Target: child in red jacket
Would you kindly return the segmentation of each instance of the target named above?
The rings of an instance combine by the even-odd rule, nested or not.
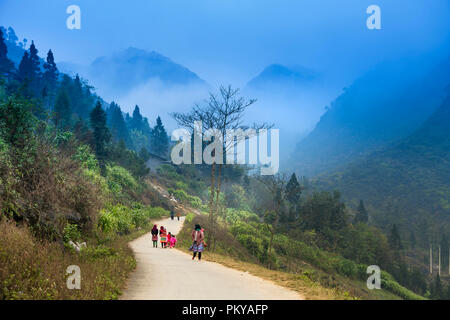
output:
[[[174,248],[176,244],[177,240],[175,235],[172,235],[170,239],[170,248]]]

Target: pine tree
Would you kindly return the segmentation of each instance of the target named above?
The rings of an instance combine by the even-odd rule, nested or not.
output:
[[[23,81],[31,79],[32,75],[32,70],[28,51],[25,51],[23,56],[19,65],[18,72],[19,79]]]
[[[301,195],[302,189],[299,183],[295,174],[296,173],[293,173],[290,178],[286,186],[286,199],[293,205],[297,205],[300,199]]]
[[[4,35],[2,30],[0,30],[0,76],[8,76],[14,68],[14,65],[12,61],[8,59],[7,52],[7,47],[5,41]]]
[[[142,132],[143,130],[143,118],[140,112],[139,106],[137,105],[136,105],[132,116],[130,126],[132,130],[137,130]]]
[[[98,101],[94,109],[91,111],[90,116],[91,127],[93,131],[94,142],[94,146],[93,146],[103,173],[104,173],[106,157],[107,157],[107,150],[106,145],[110,142],[111,136],[108,128],[107,127],[107,114],[103,109],[101,105],[100,101]]]
[[[163,125],[160,117],[158,115],[156,122],[156,124],[152,131],[150,143],[151,151],[157,154],[162,156],[166,156],[168,151],[169,143],[169,141],[167,133]]]
[[[70,104],[69,98],[65,90],[61,89],[59,92],[55,102],[54,111],[54,115],[53,119],[56,127],[63,129],[68,129],[71,125],[72,110]]]
[[[112,102],[109,109],[109,122],[111,130],[112,137],[114,142],[120,142],[122,139],[129,148],[130,146],[130,139],[127,127],[121,110],[119,106],[114,102]]]
[[[34,42],[33,40],[31,46],[30,44],[29,52],[29,56],[31,72],[31,78],[33,79],[37,79],[40,75],[41,72],[40,67],[40,63],[38,54],[38,50],[36,48],[34,44]]]
[[[52,90],[55,88],[58,76],[58,70],[56,64],[54,60],[54,56],[51,50],[49,50],[47,56],[46,62],[44,65],[44,74],[43,79],[44,77],[45,84],[48,89],[48,90]]]
[[[357,223],[367,223],[368,221],[368,214],[366,208],[365,208],[363,200],[360,200],[360,201],[354,221],[355,225]]]

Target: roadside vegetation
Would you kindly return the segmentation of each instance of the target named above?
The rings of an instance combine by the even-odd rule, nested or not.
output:
[[[127,125],[122,113],[116,104],[107,105],[92,92],[92,88],[77,76],[73,78],[58,72],[52,52],[48,53],[46,61],[42,66],[34,43],[25,51],[21,64],[16,68],[8,58],[3,34],[0,28],[0,299],[117,299],[123,289],[128,275],[135,267],[134,256],[126,243],[149,230],[151,221],[168,215],[169,203],[152,188],[148,180],[149,171],[145,164],[148,154],[147,150],[136,151],[129,133],[135,131],[135,136],[146,137],[140,133],[149,129],[147,120],[140,115],[138,107]],[[81,275],[81,289],[68,290],[66,269],[72,265],[80,266]],[[164,127],[158,121],[158,133]]]

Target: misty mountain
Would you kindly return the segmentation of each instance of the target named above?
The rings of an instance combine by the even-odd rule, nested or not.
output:
[[[154,51],[151,52],[131,47],[123,51],[114,54],[110,56],[105,56],[97,58],[93,63],[86,67],[78,66],[74,64],[66,63],[60,64],[65,72],[71,69],[72,73],[78,72],[91,80],[95,87],[99,87],[101,91],[120,96],[139,86],[144,85],[151,80],[155,80],[161,82],[164,86],[201,84],[202,85],[206,83],[194,73],[185,67]]]
[[[419,60],[415,59],[405,59],[380,65],[357,80],[337,98],[333,101],[312,132],[298,143],[291,157],[291,167],[300,175],[313,176],[320,173],[330,171],[363,157],[374,151],[379,150],[408,136],[423,123],[439,105],[443,95],[444,89],[450,82],[450,59],[436,65],[431,64],[432,59],[423,57]]]
[[[281,89],[299,89],[299,87],[306,85],[317,79],[317,75],[313,71],[303,67],[295,67],[291,68],[278,64],[272,64],[264,69],[261,73],[250,81],[249,81],[247,86],[252,89],[259,90],[263,90],[268,89],[273,90],[274,88]]]
[[[418,130],[400,142],[383,150],[375,152],[361,160],[354,162],[331,174],[325,174],[318,177],[319,185],[323,188],[336,188],[342,191],[344,196],[355,208],[361,198],[370,209],[373,222],[383,226],[393,222],[402,223],[413,223],[425,229],[428,220],[439,221],[441,225],[450,224],[450,91],[443,103]]]
[[[324,106],[338,93],[324,83],[324,78],[322,74],[314,70],[299,66],[286,66],[279,64],[271,64],[265,68],[256,76],[248,82],[243,91],[244,95],[257,98],[257,103],[249,111],[252,121],[273,123],[280,131],[280,155],[281,167],[285,167],[299,138],[307,135],[313,128],[325,111]]]

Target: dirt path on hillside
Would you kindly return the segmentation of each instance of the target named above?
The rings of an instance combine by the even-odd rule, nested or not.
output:
[[[162,249],[159,242],[157,248],[152,248],[151,234],[147,234],[129,243],[137,259],[137,268],[130,277],[126,289],[120,299],[133,300],[137,299],[146,300],[214,300],[218,299],[231,300],[235,299],[250,300],[298,300],[303,299],[299,294],[270,282],[241,271],[231,269],[216,263],[205,261],[192,261],[190,255],[175,249]],[[180,230],[185,217],[181,217],[181,221],[166,219],[157,222],[158,226],[162,225],[166,227],[168,231],[176,235]]]

